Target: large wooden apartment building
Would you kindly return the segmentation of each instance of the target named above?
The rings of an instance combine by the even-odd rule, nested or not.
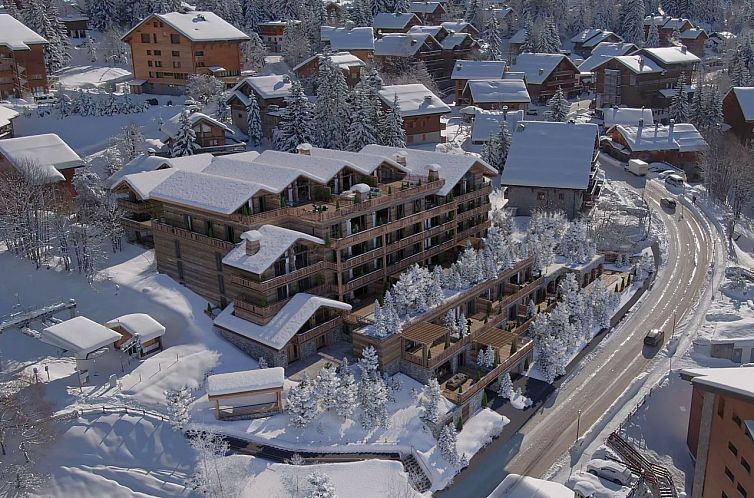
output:
[[[0,14],[0,99],[11,97],[20,98],[29,94],[43,94],[48,91],[49,83],[44,58],[44,48],[49,42],[9,14]]]
[[[304,143],[297,154],[270,151],[213,157],[204,167],[174,168],[123,176],[114,188],[130,196],[121,201],[131,212],[143,203],[149,206],[158,269],[225,309],[215,323],[227,338],[254,357],[264,356],[275,365],[283,366],[337,340],[343,329],[341,315],[361,300],[372,301],[392,278],[413,264],[437,264],[450,262],[469,239],[483,238],[489,225],[489,180],[497,171],[475,157],[369,145],[357,153],[314,148]]]
[[[190,74],[212,74],[229,85],[235,84],[241,72],[241,43],[250,40],[248,36],[212,12],[189,11],[150,15],[125,34],[121,39],[130,45],[134,78],[130,83],[133,93],[155,93],[178,94],[184,91]]]

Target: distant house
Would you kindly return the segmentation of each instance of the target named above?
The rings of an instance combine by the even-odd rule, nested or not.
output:
[[[403,67],[408,62],[423,62],[426,66],[427,70],[435,80],[441,79],[446,70],[446,62],[443,58],[443,47],[430,33],[390,33],[382,36],[375,41],[374,61],[381,67],[389,71],[393,68]]]
[[[196,136],[196,142],[199,147],[196,152],[201,153],[205,152],[220,155],[246,151],[245,143],[231,140],[225,135],[231,135],[235,132],[227,125],[201,112],[195,112],[189,115],[190,122]],[[160,130],[166,137],[165,141],[167,152],[171,150],[180,131],[180,124],[181,112],[167,120],[161,125]]]
[[[683,45],[687,47],[690,52],[699,57],[703,58],[705,54],[705,49],[706,43],[709,38],[705,30],[700,28],[691,28],[680,33],[679,40]]]
[[[336,27],[322,26],[320,30],[322,42],[328,44],[332,52],[340,52],[347,51],[359,58],[365,62],[371,61],[374,54],[374,33],[372,27],[353,27],[352,23],[346,23],[345,27]]]
[[[290,22],[294,25],[298,25],[302,22],[298,20],[292,20],[290,21],[268,21],[259,24],[259,35],[266,47],[273,53],[280,53],[282,50],[282,42],[286,27]]]
[[[441,131],[445,129],[445,124],[441,122],[441,117],[451,112],[450,108],[438,97],[421,84],[408,84],[402,85],[383,86],[379,93],[382,103],[388,108],[392,108],[396,97],[398,101],[398,107],[403,118],[407,144],[435,143],[444,141]]]
[[[637,46],[631,43],[623,42],[611,43],[607,42],[603,42],[595,46],[591,53],[591,55],[578,66],[583,78],[585,73],[591,73],[597,67],[611,57],[627,55],[639,50]]]
[[[338,26],[343,24],[348,17],[348,7],[350,6],[350,2],[346,0],[342,2],[339,0],[325,0],[324,4],[325,12],[325,22],[327,26]]]
[[[20,98],[28,94],[37,95],[47,93],[49,86],[44,56],[44,49],[49,42],[9,14],[0,14],[0,62],[0,99],[11,97]]]
[[[526,30],[522,28],[512,35],[508,41],[508,60],[515,60],[515,57],[522,52],[522,47],[525,41],[526,37]]]
[[[378,37],[382,34],[389,33],[407,33],[411,27],[423,24],[421,21],[414,13],[409,12],[407,13],[379,13],[373,17],[372,25]]]
[[[334,65],[338,67],[344,75],[346,82],[351,89],[360,81],[361,69],[367,65],[358,57],[348,52],[338,52],[330,54],[330,58]],[[299,79],[315,77],[318,73],[320,64],[323,57],[323,54],[317,54],[300,63],[299,65],[293,68],[293,71]]]
[[[583,57],[589,57],[596,46],[601,43],[616,43],[623,42],[622,38],[613,32],[594,28],[587,28],[570,39],[573,44],[573,51],[577,54]]]
[[[660,45],[662,47],[667,47],[672,45],[672,36],[674,32],[682,33],[687,30],[695,27],[688,19],[674,18],[669,16],[650,16],[645,17],[643,25],[646,39],[654,17],[654,22],[658,30]]]
[[[524,110],[514,111],[488,111],[477,109],[474,115],[472,124],[471,139],[472,145],[482,145],[489,141],[491,136],[497,134],[504,120],[511,134],[516,128],[517,123],[524,120]]]
[[[455,84],[455,105],[468,105],[468,101],[464,100],[463,93],[468,80],[473,80],[498,79],[502,78],[505,71],[506,65],[506,61],[488,61],[466,60],[456,60],[451,77]]]
[[[446,10],[442,3],[433,1],[415,1],[410,3],[408,11],[414,14],[425,24],[437,24],[443,21],[446,14]]]
[[[751,143],[754,138],[754,87],[733,87],[728,91],[723,99],[723,108],[724,122],[730,126],[730,130],[734,134],[744,143]]]
[[[614,142],[624,147],[630,159],[640,159],[647,162],[655,162],[664,161],[684,169],[690,178],[698,174],[696,167],[701,153],[708,149],[708,145],[702,136],[692,124],[684,123],[675,124],[671,122],[668,126],[661,125],[657,123],[653,126],[646,126],[642,124],[638,126],[630,126],[618,125],[612,128],[610,136]]]
[[[518,215],[529,215],[537,209],[562,210],[570,220],[593,206],[601,188],[601,183],[597,179],[597,162],[598,126],[590,123],[572,123],[523,121],[518,123],[512,134],[512,144],[500,180],[501,186],[505,188],[509,206],[517,208]]]
[[[212,12],[189,11],[150,15],[136,25],[121,38],[130,45],[134,79],[129,83],[133,93],[154,93],[181,94],[187,84],[189,75],[196,74],[208,74],[216,76],[227,84],[234,84],[241,72],[241,44],[250,39],[247,35]]]
[[[130,355],[137,355],[141,358],[145,358],[153,355],[163,350],[162,337],[166,331],[165,327],[149,315],[142,313],[134,313],[121,316],[109,321],[104,326],[119,333],[122,338],[115,342],[115,347],[122,350]]]
[[[254,93],[260,109],[264,137],[271,138],[273,130],[279,121],[278,110],[286,105],[285,99],[290,93],[292,82],[290,77],[286,75],[272,75],[268,76],[246,77],[231,90],[227,101],[231,108],[232,124],[248,134],[248,116],[246,110],[249,101],[248,96]]]
[[[547,101],[555,92],[559,86],[568,97],[576,96],[581,90],[579,79],[579,69],[567,56],[560,54],[522,53],[517,56],[514,64],[510,66],[510,71],[524,73],[527,89],[532,100]]]
[[[77,169],[84,166],[84,162],[57,134],[41,134],[0,140],[0,171],[11,168],[37,182],[44,183],[60,183],[64,191],[71,195],[75,195],[72,180]]]
[[[16,111],[7,107],[0,106],[0,139],[14,138],[14,131],[13,122],[20,114]]]
[[[88,23],[89,21],[89,17],[81,14],[73,14],[64,16],[60,19],[66,30],[66,34],[71,38],[76,39],[86,38],[89,27]]]
[[[472,59],[478,52],[479,44],[470,34],[461,32],[454,32],[440,25],[428,25],[426,26],[414,26],[409,30],[408,35],[430,35],[441,48],[441,52],[426,59],[430,61],[431,73],[436,82],[444,88],[449,82],[456,60]]]
[[[460,21],[446,21],[441,23],[441,26],[445,28],[446,30],[457,33],[466,33],[470,35],[475,39],[478,39],[480,35],[478,29],[468,22],[458,20]]]
[[[511,111],[520,110],[526,110],[531,101],[525,82],[522,80],[510,79],[499,79],[495,80],[469,80],[463,93],[463,101],[486,110],[500,110],[504,107]]]
[[[737,36],[731,32],[721,31],[719,32],[714,32],[709,35],[708,44],[711,49],[716,53],[723,53],[730,47],[734,44]]]

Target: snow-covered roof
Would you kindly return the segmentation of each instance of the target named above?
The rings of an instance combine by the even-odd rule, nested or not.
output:
[[[448,34],[444,27],[440,25],[416,25],[418,26],[413,26],[409,29],[408,33],[426,33],[436,38],[442,33]]]
[[[392,107],[396,95],[398,99],[398,106],[403,117],[408,117],[426,115],[443,114],[448,113],[452,110],[445,103],[422,84],[417,84],[391,85],[382,87],[379,92],[380,99],[389,107]]]
[[[10,124],[12,119],[14,119],[19,116],[19,113],[13,109],[7,108],[9,107],[0,106],[0,127],[6,126]]]
[[[588,72],[592,72],[594,69],[614,56],[620,56],[625,55],[637,49],[635,45],[631,43],[623,42],[612,43],[608,42],[602,42],[592,49],[591,55],[579,65],[579,71],[583,73]]]
[[[690,28],[682,32],[681,31],[679,38],[681,39],[694,40],[703,35],[706,35],[706,31],[701,28]]]
[[[678,64],[687,64],[700,62],[700,59],[684,46],[669,46],[671,47],[649,48],[644,48],[638,53],[645,54],[661,64],[669,65]]]
[[[511,67],[511,71],[522,72],[526,73],[526,80],[527,84],[542,84],[562,61],[568,58],[562,54],[525,53],[518,55],[515,63]]]
[[[193,127],[202,122],[221,128],[226,132],[230,133],[234,133],[232,129],[228,126],[212,117],[200,112],[195,112],[189,115],[189,120],[192,126]],[[167,120],[160,127],[160,131],[170,138],[177,136],[180,130],[180,119],[182,113],[178,113]]]
[[[573,43],[583,43],[600,34],[604,32],[602,29],[592,28],[587,28],[578,33],[572,37],[570,41]]]
[[[207,153],[203,153],[194,155],[172,158],[146,154],[141,154],[127,163],[120,169],[107,178],[106,182],[111,188],[115,188],[122,178],[128,175],[134,175],[138,173],[154,171],[165,168],[174,168],[200,172],[212,162],[214,155]]]
[[[410,57],[417,53],[424,43],[430,39],[435,40],[430,34],[413,32],[414,33],[389,33],[385,34],[380,38],[375,40],[374,49],[375,56]]]
[[[330,43],[331,49],[335,51],[346,50],[374,50],[374,32],[372,27],[337,27],[321,26],[321,39]]]
[[[627,55],[623,56],[618,56],[611,58],[619,62],[636,74],[642,74],[659,73],[663,72],[663,68],[658,65],[655,61],[647,57],[643,57],[639,55]],[[608,59],[602,63],[612,60]]]
[[[166,168],[153,171],[147,171],[139,173],[129,174],[122,177],[115,182],[111,188],[116,189],[125,184],[137,195],[139,199],[145,201],[151,199],[151,192],[166,179],[179,170],[172,168]]]
[[[17,169],[26,169],[21,173],[27,173],[33,176],[40,175],[44,178],[38,178],[43,182],[55,182],[65,180],[60,170],[82,167],[85,163],[57,134],[41,134],[0,140],[0,155],[4,156]],[[40,167],[38,171],[32,172],[28,167],[36,166]]]
[[[40,334],[40,339],[44,342],[79,355],[84,355],[113,344],[121,338],[121,334],[83,316],[78,316],[73,318],[43,329]]]
[[[745,119],[747,122],[754,121],[754,87],[734,87],[730,89],[734,94]]]
[[[155,17],[174,29],[193,42],[204,42],[237,40],[244,41],[250,39],[247,35],[214,13],[207,11],[189,11],[187,12],[171,12],[163,14],[154,14],[146,18],[125,34],[122,39],[127,39],[136,30]]]
[[[654,126],[644,126],[641,130],[636,126],[618,125],[614,128],[619,132],[633,152],[646,151],[676,150],[680,152],[706,151],[709,146],[693,124],[685,123],[674,124],[672,132],[669,126],[655,124]]]
[[[505,19],[505,18],[513,13],[513,9],[510,7],[504,7],[502,8],[493,8],[492,10],[492,14],[496,19],[501,20]]]
[[[447,21],[441,23],[441,26],[450,31],[457,32],[461,32],[467,28],[470,27],[476,31],[476,29],[471,23],[464,21]]]
[[[439,42],[442,47],[447,50],[452,50],[462,45],[467,39],[474,41],[470,34],[466,33],[452,33],[447,36],[440,42]]]
[[[260,76],[246,77],[231,90],[231,94],[241,93],[239,89],[241,85],[248,84],[254,91],[258,95],[264,99],[284,98],[290,95],[290,91],[292,84],[292,78],[287,75],[269,75],[265,76]],[[244,94],[242,101],[247,100]]]
[[[148,341],[164,335],[165,331],[165,327],[149,315],[142,313],[134,313],[121,316],[108,321],[105,325],[110,328],[121,327],[133,336],[139,335],[142,341]]]
[[[67,14],[69,15],[62,16],[60,19],[65,22],[66,21],[89,21],[90,18],[88,16],[81,14]]]
[[[296,293],[267,324],[261,325],[245,320],[234,315],[234,308],[233,303],[227,306],[214,321],[215,325],[245,337],[278,350],[282,349],[299,330],[315,313],[321,307],[325,307],[348,311],[352,309],[351,305],[338,301],[305,293]]]
[[[598,44],[603,42],[612,36],[616,37],[620,39],[622,38],[613,32],[609,31],[602,31],[602,32],[591,38],[583,43],[583,47],[587,48],[591,48],[597,46]]]
[[[330,54],[330,58],[333,64],[342,70],[346,70],[353,67],[364,67],[365,63],[360,59],[349,52],[338,52],[336,53]],[[320,54],[315,54],[302,62],[292,69],[296,71],[316,59],[318,60],[324,55]]]
[[[338,158],[337,153],[331,154],[320,150],[315,154],[305,154],[289,153],[271,150],[266,150],[252,163],[256,165],[264,165],[262,169],[278,169],[295,171],[300,175],[305,176],[320,184],[327,184],[343,167],[347,166],[362,174],[370,175],[379,164],[373,162],[367,163],[358,161],[354,162],[346,160],[342,156]],[[276,174],[280,174],[273,171],[271,179],[261,182],[267,185],[272,185]],[[284,187],[281,181],[276,184]]]
[[[745,396],[750,398],[754,398],[754,369],[747,367],[730,367],[726,368],[698,368],[682,369],[681,375],[691,379],[692,383],[726,391]]]
[[[488,61],[466,60],[456,60],[451,76],[451,80],[472,80],[497,79],[502,78],[505,71],[506,61]]]
[[[29,28],[24,24],[9,14],[0,14],[0,46],[4,46],[14,51],[25,50],[30,50],[29,45],[40,44],[48,44],[47,40]]]
[[[496,80],[469,80],[467,86],[475,103],[530,103],[531,100],[525,84],[523,80],[507,79],[498,79]]]
[[[412,21],[419,25],[420,22],[416,15],[410,12],[405,13],[379,13],[373,17],[373,21],[372,25],[375,30],[384,29],[405,29]]]
[[[512,35],[508,42],[511,44],[523,44],[525,40],[526,36],[526,29],[522,28]]]
[[[626,498],[633,495],[633,489],[625,486],[602,479],[588,472],[577,471],[568,479],[568,486],[582,496],[586,496],[592,498]]]
[[[572,490],[561,484],[531,477],[514,474],[509,474],[505,478],[492,492],[488,498],[573,498],[574,494]]]
[[[432,1],[425,1],[421,2],[411,2],[409,6],[409,12],[416,13],[422,13],[424,14],[433,13],[439,8],[445,10],[441,3]]]
[[[207,393],[209,397],[254,391],[259,391],[269,389],[282,388],[285,380],[284,371],[283,367],[267,368],[210,375],[207,378]]]
[[[488,142],[490,136],[498,132],[504,119],[510,131],[514,130],[518,122],[524,120],[524,110],[503,112],[504,111],[489,111],[477,109],[474,116],[474,120],[472,124],[472,131],[471,135],[472,143]]]
[[[150,198],[222,214],[232,214],[251,198],[257,192],[263,189],[261,185],[215,175],[177,170],[168,176],[151,191]]]
[[[365,153],[393,157],[400,153],[406,157],[406,166],[414,175],[427,177],[430,165],[440,165],[439,178],[446,180],[443,186],[437,194],[445,197],[470,169],[475,166],[481,167],[486,176],[493,176],[497,175],[497,170],[484,161],[475,156],[462,154],[452,154],[414,149],[407,149],[370,144],[361,149],[360,153]]]
[[[318,237],[293,230],[272,225],[263,225],[257,229],[245,232],[241,236],[242,241],[233,248],[222,260],[224,264],[256,274],[261,274],[266,270],[295,243],[300,239],[322,245],[324,241]],[[259,241],[259,247],[257,252],[251,255],[247,254],[246,244],[247,240]]]
[[[619,124],[626,125],[638,126],[640,120],[643,120],[644,126],[649,126],[654,124],[653,114],[651,109],[639,108],[625,108],[613,107],[613,108],[603,108],[604,120],[604,126],[606,129]]]
[[[505,166],[501,175],[501,184],[508,186],[531,186],[555,188],[586,189],[589,183],[598,130],[597,125],[589,123],[574,123],[523,121],[516,126],[512,134],[512,142]]]
[[[313,147],[310,150],[311,156],[328,158],[342,162],[342,164],[362,173],[371,175],[380,165],[384,163],[398,170],[410,174],[410,170],[397,162],[391,157],[389,157],[361,152],[355,152]]]

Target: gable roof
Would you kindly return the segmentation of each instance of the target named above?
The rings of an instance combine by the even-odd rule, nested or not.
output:
[[[0,153],[17,169],[22,173],[28,173],[36,176],[37,172],[26,168],[37,164],[40,169],[38,173],[43,176],[40,180],[47,183],[65,180],[63,176],[59,171],[71,168],[76,168],[84,166],[84,162],[57,134],[41,134],[0,140]],[[29,160],[33,164],[28,164]],[[20,168],[25,168],[23,172]]]
[[[604,108],[602,112],[604,116],[604,127],[607,129],[618,124],[638,126],[639,121],[643,120],[644,126],[649,126],[654,124],[653,113],[651,109],[639,108],[630,108],[615,107],[611,108]]]
[[[578,33],[572,37],[570,41],[573,43],[583,43],[598,35],[604,31],[602,29],[592,28],[587,28]]]
[[[471,40],[470,46],[478,46],[477,42],[473,38],[470,34],[466,33],[451,33],[443,39],[440,43],[444,50],[452,50],[458,47],[463,45],[467,40]]]
[[[530,186],[554,188],[563,188],[583,190],[588,187],[598,131],[597,125],[589,123],[573,123],[525,121],[518,123],[512,134],[512,142],[505,166],[501,174],[501,185],[512,186]]]
[[[325,307],[347,311],[352,309],[350,305],[342,302],[301,292],[294,295],[272,319],[265,325],[259,325],[235,316],[233,303],[227,306],[214,321],[215,325],[250,339],[278,350],[282,349],[298,331],[320,307]]]
[[[511,44],[523,44],[525,40],[526,36],[526,29],[522,28],[512,35],[508,42]]]
[[[441,26],[450,31],[458,32],[462,32],[468,28],[469,28],[473,31],[478,33],[478,30],[470,23],[466,21],[462,21],[446,21],[441,23]]]
[[[426,14],[433,13],[439,9],[441,9],[444,13],[445,9],[441,3],[432,1],[428,1],[418,2],[415,1],[410,3],[409,8],[409,12]]]
[[[263,225],[257,229],[244,232],[241,236],[241,242],[234,247],[222,260],[224,264],[259,275],[266,270],[295,243],[300,240],[311,242],[320,245],[324,245],[324,240],[314,236],[293,230],[273,225]],[[251,255],[247,254],[246,245],[247,240],[259,242],[259,247],[257,252]]]
[[[352,67],[365,67],[366,64],[360,59],[349,52],[345,51],[343,52],[331,53],[330,58],[333,64],[342,70],[347,70]],[[292,69],[295,72],[316,59],[318,61],[324,57],[322,53],[318,53],[308,58]]]
[[[499,79],[495,80],[469,80],[466,86],[470,91],[472,98],[475,103],[530,103],[531,100],[524,81],[513,79]]]
[[[658,65],[654,60],[638,55],[627,55],[625,56],[618,56],[606,59],[596,66],[598,67],[611,60],[615,60],[636,74],[644,74],[659,73],[663,72],[663,68]]]
[[[579,71],[583,73],[591,72],[597,67],[613,56],[623,56],[638,49],[635,44],[624,42],[618,42],[614,43],[608,42],[602,42],[592,49],[590,56],[579,65]]]
[[[691,368],[681,370],[681,376],[689,381],[690,379],[693,384],[712,388],[743,396],[750,399],[754,398],[754,370],[748,367],[728,367],[726,368]]]
[[[470,80],[497,79],[502,78],[505,71],[506,61],[488,61],[466,60],[456,60],[451,76],[451,80]]]
[[[490,137],[498,132],[503,121],[507,123],[509,130],[514,130],[518,122],[524,120],[524,110],[514,111],[490,111],[477,109],[475,113],[472,125],[471,139],[473,143],[487,142]]]
[[[154,187],[150,194],[150,198],[217,213],[226,214],[232,214],[248,201],[255,193],[263,189],[263,186],[253,183],[215,175],[181,170],[176,170],[160,183]]]
[[[374,32],[372,26],[364,27],[338,27],[322,26],[320,29],[322,41],[329,42],[332,51],[353,50],[374,50]]]
[[[407,13],[379,13],[373,17],[373,21],[372,25],[375,30],[384,29],[405,29],[413,22],[417,24],[422,24],[415,14],[409,12]]]
[[[565,58],[578,73],[578,68],[563,54],[524,53],[523,53],[518,55],[515,63],[511,67],[511,71],[522,72],[526,73],[526,80],[527,84],[542,84]]]
[[[382,37],[375,40],[374,51],[374,56],[412,57],[426,44],[438,44],[434,37],[427,33],[422,33],[410,32],[408,33],[385,33]]]
[[[395,95],[398,99],[398,106],[403,117],[408,117],[426,115],[443,114],[448,113],[452,110],[445,103],[422,84],[415,84],[395,85],[383,86],[379,91],[379,95],[382,101],[389,107],[393,106]]]
[[[293,79],[288,75],[269,75],[265,76],[257,76],[247,77],[242,80],[231,89],[229,100],[237,96],[242,102],[246,103],[247,99],[245,94],[239,90],[241,87],[247,85],[260,97],[264,99],[270,99],[289,97]]]
[[[648,48],[641,49],[637,54],[644,54],[661,64],[669,65],[678,64],[687,64],[700,62],[699,58],[688,50],[685,46],[680,47],[676,46],[670,46],[672,47]]]
[[[106,179],[106,184],[115,188],[122,178],[144,172],[150,172],[166,168],[186,169],[192,171],[201,171],[211,163],[214,156],[208,153],[202,153],[193,155],[173,158],[163,157],[155,155],[141,154],[127,163],[119,170]]]
[[[250,39],[247,35],[214,13],[207,11],[191,11],[187,12],[171,12],[164,14],[152,14],[140,22],[120,38],[125,41],[129,38],[133,32],[155,17],[174,29],[179,33],[194,42],[229,41],[246,41]]]
[[[701,28],[690,28],[682,32],[681,31],[679,38],[682,39],[694,40],[698,38],[703,35],[708,38],[706,31]]]
[[[202,122],[208,123],[222,129],[226,132],[233,134],[234,132],[230,127],[212,117],[200,112],[194,112],[189,115],[189,120],[192,126],[192,127]],[[167,137],[173,138],[180,132],[180,119],[182,113],[178,113],[167,120],[160,127],[160,131],[164,133]]]
[[[754,87],[732,87],[728,92],[733,92],[744,117],[744,119],[748,122],[754,121]]]
[[[680,123],[673,126],[672,133],[670,126],[659,125],[651,126],[645,126],[640,130],[637,126],[617,125],[615,128],[625,140],[630,150],[634,152],[641,151],[652,151],[675,150],[682,152],[694,152],[707,150],[708,144],[692,123]]]
[[[44,342],[68,351],[78,356],[85,356],[99,349],[113,344],[121,338],[121,334],[83,316],[78,316],[43,329],[40,334],[40,339]]]
[[[207,378],[207,393],[210,398],[225,395],[279,388],[283,389],[285,377],[283,367],[272,367],[270,368],[262,368],[254,370],[240,371],[218,374],[209,375]]]
[[[0,14],[0,46],[4,46],[14,51],[23,50],[30,50],[29,45],[40,44],[48,44],[47,40],[29,28],[19,20],[8,14]]]

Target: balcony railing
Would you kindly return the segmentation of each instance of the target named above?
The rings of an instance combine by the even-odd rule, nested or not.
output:
[[[234,247],[234,243],[214,238],[184,229],[165,224],[154,220],[151,225],[152,225],[153,232],[160,232],[173,235],[184,240],[190,240],[205,245],[213,246],[226,252],[230,251]]]
[[[318,273],[326,267],[327,263],[323,260],[318,262],[273,278],[259,282],[238,276],[232,276],[230,281],[241,286],[258,291],[265,291],[285,285]]]
[[[293,337],[295,342],[300,345],[317,337],[338,328],[342,326],[342,317],[339,316],[333,319],[315,327],[303,333],[297,334]]]
[[[150,202],[134,201],[128,200],[130,199],[118,198],[117,203],[118,207],[124,211],[125,211],[137,214],[151,213],[156,207],[156,206]]]
[[[286,299],[264,306],[250,303],[238,300],[234,302],[235,309],[244,311],[248,313],[264,319],[270,319],[282,309],[292,298],[296,294],[293,294]],[[315,295],[322,296],[334,295],[335,291],[333,286],[328,284],[324,284],[299,291]]]

